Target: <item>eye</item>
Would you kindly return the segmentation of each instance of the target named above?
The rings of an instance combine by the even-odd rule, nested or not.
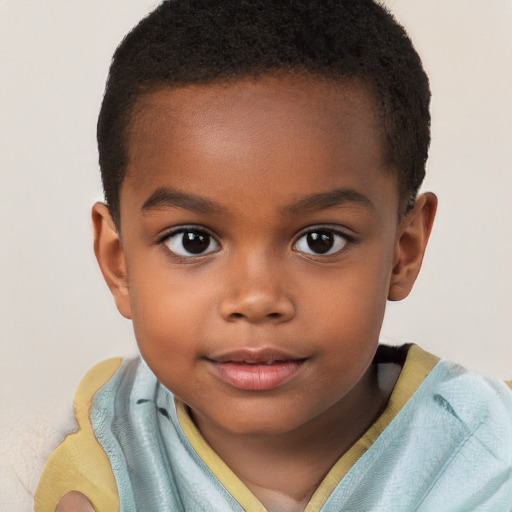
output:
[[[295,242],[294,247],[295,250],[308,254],[317,255],[329,255],[334,254],[342,250],[348,242],[348,237],[344,234],[331,229],[313,229],[305,233]]]
[[[190,257],[208,254],[220,250],[219,243],[209,233],[204,230],[193,228],[182,228],[167,235],[163,242],[171,252],[183,257]]]

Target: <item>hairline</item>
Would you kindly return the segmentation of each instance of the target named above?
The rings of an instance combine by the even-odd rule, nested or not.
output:
[[[331,73],[327,70],[314,71],[307,69],[278,67],[274,69],[254,69],[206,80],[192,80],[188,81],[168,80],[157,80],[134,88],[130,96],[130,103],[124,111],[125,120],[123,132],[121,138],[125,145],[126,160],[117,189],[117,208],[115,212],[109,207],[110,213],[119,231],[121,222],[121,189],[128,175],[128,165],[129,149],[138,112],[141,112],[143,108],[141,104],[143,98],[162,91],[182,90],[188,88],[206,88],[215,86],[228,88],[233,85],[245,82],[256,82],[269,77],[281,78],[295,76],[299,79],[308,78],[331,85],[335,88],[344,87],[364,89],[375,113],[375,121],[379,125],[375,128],[379,134],[385,171],[394,175],[398,192],[398,218],[408,213],[415,198],[403,197],[403,192],[400,182],[400,169],[391,163],[391,153],[387,140],[387,133],[384,121],[386,115],[385,108],[381,105],[377,88],[370,77],[363,77],[361,72],[353,75],[338,73],[333,69]]]

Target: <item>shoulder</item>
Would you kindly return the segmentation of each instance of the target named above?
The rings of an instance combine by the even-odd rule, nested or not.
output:
[[[482,424],[488,421],[495,425],[512,429],[512,381],[504,382],[478,373],[453,362],[435,357],[414,345],[407,345],[396,349],[405,354],[402,372],[397,383],[395,392],[407,391],[413,402],[417,401],[423,405],[429,405],[447,411],[460,422],[464,423],[470,430],[474,430]]]
[[[108,382],[120,368],[123,362],[123,358],[112,358],[101,362],[92,367],[85,375],[80,382],[75,393],[74,401],[75,413],[80,424],[81,419],[87,420],[94,396],[98,390]]]
[[[53,512],[60,498],[72,490],[78,491],[87,496],[98,510],[110,510],[114,511],[119,509],[119,503],[115,481],[109,460],[97,440],[90,421],[90,413],[95,394],[110,381],[123,365],[123,358],[113,358],[102,362],[96,365],[86,373],[78,386],[74,399],[75,414],[78,424],[78,431],[68,435],[49,458],[42,475],[35,495],[34,508],[36,512]]]
[[[505,383],[479,374],[449,361],[433,358],[415,346],[405,346],[399,351],[407,353],[402,371],[392,396],[396,403],[407,398],[402,408],[388,428],[375,443],[375,453],[385,454],[382,460],[389,466],[390,453],[394,453],[399,461],[393,481],[398,485],[407,477],[412,490],[416,478],[422,507],[402,507],[408,509],[431,511],[436,510],[510,510],[512,505],[512,392]]]
[[[448,445],[443,439],[452,436],[453,449],[469,443],[485,452],[494,454],[497,458],[510,466],[512,462],[512,391],[505,383],[470,370],[452,362],[434,357],[415,345],[408,345],[394,349],[394,359],[401,355],[403,362],[402,370],[390,399],[395,408],[404,408],[399,416],[407,418],[414,424],[417,431],[425,431],[430,436],[435,432],[441,443]]]
[[[413,399],[413,414],[422,420],[417,426],[424,432],[424,436],[436,438],[438,443],[444,444],[446,448],[445,456],[450,460],[449,467],[464,466],[470,459],[474,465],[473,469],[466,468],[467,479],[470,471],[487,473],[491,467],[498,474],[504,475],[509,473],[512,468],[512,390],[503,382],[480,374],[448,361],[440,360],[419,388]],[[511,485],[509,476],[507,485]]]
[[[440,461],[430,491],[423,504],[425,510],[459,509],[470,510],[510,510],[512,487],[512,391],[504,382],[484,376],[448,361],[441,360],[433,369],[422,386],[418,389],[421,421],[416,423],[417,428],[415,432],[421,440],[419,446],[429,452],[428,458],[431,464],[434,459]],[[465,507],[450,508],[449,503],[466,503]]]
[[[506,383],[477,373],[449,361],[441,360],[433,372],[432,385],[433,398],[441,404],[449,404],[460,420],[475,427],[492,419],[502,421],[502,426],[507,426],[512,430],[512,391]]]

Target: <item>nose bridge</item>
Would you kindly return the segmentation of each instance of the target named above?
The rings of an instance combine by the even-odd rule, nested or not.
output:
[[[238,252],[230,260],[229,280],[227,281],[221,304],[221,315],[230,322],[241,318],[251,322],[258,322],[270,320],[277,321],[286,321],[294,317],[295,309],[283,268],[280,259],[267,250],[253,247]]]

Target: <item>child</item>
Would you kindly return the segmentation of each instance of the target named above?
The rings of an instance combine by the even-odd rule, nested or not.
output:
[[[423,179],[429,141],[429,83],[409,39],[388,13],[370,0],[251,1],[229,0],[164,2],[126,37],[114,56],[98,126],[100,164],[107,203],[93,206],[96,258],[122,315],[132,319],[142,358],[105,361],[90,371],[79,386],[74,406],[81,430],[69,436],[50,458],[36,494],[36,511],[70,510],[127,511],[362,511],[507,511],[512,509],[512,395],[505,385],[474,374],[412,346],[394,348],[377,345],[386,301],[406,298],[418,274],[438,203],[433,194],[416,195]]]

